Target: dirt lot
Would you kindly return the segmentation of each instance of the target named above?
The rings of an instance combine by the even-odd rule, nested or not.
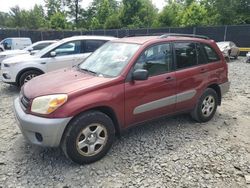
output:
[[[0,82],[0,187],[65,187],[178,187],[227,187],[250,187],[246,182],[246,178],[250,177],[250,64],[245,64],[243,58],[238,59],[240,60],[229,62],[230,79],[232,83],[230,92],[225,96],[221,107],[219,107],[215,117],[210,122],[202,124],[196,123],[187,115],[182,115],[169,118],[163,118],[143,125],[127,132],[120,138],[116,140],[111,150],[105,158],[93,164],[80,166],[71,162],[65,158],[60,149],[50,149],[37,147],[29,144],[24,139],[16,125],[12,108],[12,102],[14,98],[18,96],[18,89],[12,86]]]

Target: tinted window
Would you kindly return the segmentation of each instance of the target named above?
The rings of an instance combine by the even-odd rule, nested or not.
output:
[[[61,45],[52,51],[55,51],[58,57],[59,56],[67,55],[80,54],[81,52],[81,42],[79,41],[74,41],[66,43],[65,43]]]
[[[86,40],[85,42],[85,46],[84,53],[93,52],[101,46],[106,42],[108,41],[98,40]]]
[[[202,45],[198,43],[196,43],[197,58],[198,64],[204,64],[208,62],[208,60],[207,60],[205,52]]]
[[[6,50],[10,50],[11,49],[12,41],[11,39],[6,39],[3,41],[3,45]]]
[[[206,45],[204,45],[204,47],[208,61],[208,62],[212,62],[217,61],[219,60],[219,56],[217,54],[210,46]]]
[[[177,69],[180,69],[197,65],[197,61],[196,44],[194,43],[176,43],[174,44],[176,59],[176,63]]]
[[[170,46],[170,44],[163,44],[159,45],[156,45],[150,48],[143,52],[137,61],[134,68],[135,70],[138,69],[145,69],[149,72],[149,76],[152,76],[162,74],[171,71],[172,65],[172,54]]]
[[[43,44],[39,44],[35,46],[33,46],[33,50],[41,50],[51,44],[53,43],[41,43]]]

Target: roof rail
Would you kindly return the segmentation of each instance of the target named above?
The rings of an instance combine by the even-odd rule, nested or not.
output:
[[[202,35],[188,34],[173,33],[166,33],[168,34],[164,34],[159,37],[162,38],[166,38],[172,36],[185,37],[200,38],[205,39],[209,39],[209,37]]]

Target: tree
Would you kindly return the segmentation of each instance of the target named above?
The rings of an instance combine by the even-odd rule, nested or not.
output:
[[[114,14],[110,16],[106,19],[105,25],[105,29],[118,29],[122,27],[122,25],[120,19],[117,15],[118,14]]]
[[[96,17],[93,17],[91,21],[90,29],[94,30],[95,29],[101,29],[102,27],[102,26],[99,21]]]
[[[50,23],[50,27],[53,29],[58,29],[56,30],[64,29],[68,28],[67,20],[65,14],[61,13],[62,12],[59,12],[55,13],[55,14],[51,16]]]
[[[62,11],[62,7],[63,3],[62,0],[44,0],[45,2],[45,6],[47,9],[47,16],[49,20],[51,17],[52,16],[55,14],[59,12],[64,12]]]
[[[195,2],[193,2],[187,7],[183,13],[181,20],[181,25],[184,26],[196,26],[205,25],[209,22],[207,20],[208,18],[207,9],[206,11],[205,7]]]
[[[184,8],[183,7],[180,3],[173,2],[169,2],[169,4],[163,8],[163,10],[158,14],[158,18],[156,20],[153,25],[155,27],[168,27],[173,26],[175,27],[180,26],[180,20],[183,13]]]
[[[80,7],[80,2],[83,0],[66,0],[66,6],[67,6],[69,10],[67,12],[69,17],[74,19],[74,21],[76,28],[78,27],[79,17],[79,12],[83,11],[82,10],[81,5]]]
[[[27,27],[33,29],[38,29],[43,27],[47,27],[44,25],[46,25],[45,14],[42,6],[35,5],[34,8],[29,11],[28,12],[28,19],[29,21],[27,23]]]

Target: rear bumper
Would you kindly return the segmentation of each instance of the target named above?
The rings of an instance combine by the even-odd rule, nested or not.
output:
[[[229,92],[230,86],[230,82],[226,82],[224,83],[219,85],[221,93],[221,97],[222,96],[228,92]]]
[[[18,97],[14,102],[14,109],[19,128],[26,139],[33,144],[42,146],[51,147],[58,147],[60,144],[63,133],[68,123],[71,119],[71,117],[67,118],[56,118],[54,119],[38,117],[30,114],[26,114],[21,107],[20,102]]]

